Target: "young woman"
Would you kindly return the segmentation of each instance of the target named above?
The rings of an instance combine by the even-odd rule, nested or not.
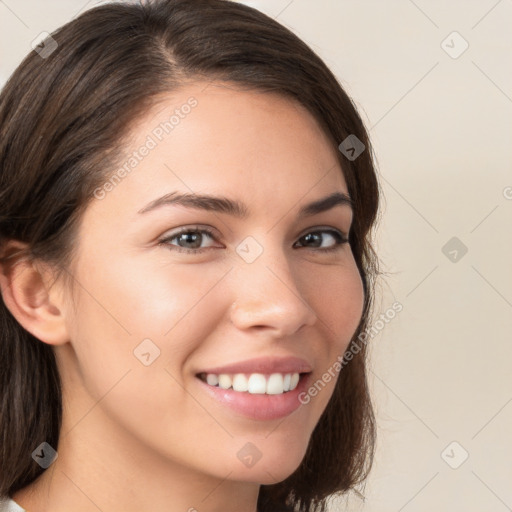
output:
[[[370,241],[378,210],[379,190],[367,133],[353,104],[321,59],[290,31],[257,10],[227,0],[157,0],[139,4],[113,3],[96,7],[57,30],[19,65],[0,95],[0,435],[0,491],[4,510],[46,511],[263,512],[324,510],[329,496],[355,489],[368,476],[374,452],[375,421],[366,381],[366,346],[361,340],[370,318],[377,263]]]

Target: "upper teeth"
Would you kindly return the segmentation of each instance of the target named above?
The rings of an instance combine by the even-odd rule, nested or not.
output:
[[[275,373],[268,375],[257,373],[247,375],[241,373],[232,375],[226,374],[206,374],[206,382],[212,386],[218,386],[224,389],[232,388],[234,391],[243,392],[248,392],[254,394],[281,394],[295,389],[299,381],[299,373],[283,374],[279,373]]]

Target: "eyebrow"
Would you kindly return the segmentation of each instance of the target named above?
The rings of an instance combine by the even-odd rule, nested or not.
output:
[[[239,201],[228,198],[224,196],[216,196],[205,194],[171,192],[163,196],[152,201],[143,208],[137,212],[143,214],[156,209],[165,205],[177,205],[195,209],[223,213],[242,219],[248,218],[249,210],[245,204]],[[323,198],[316,200],[301,207],[298,213],[298,219],[315,215],[331,209],[337,206],[349,206],[352,210],[353,206],[353,201],[345,192],[337,191]]]

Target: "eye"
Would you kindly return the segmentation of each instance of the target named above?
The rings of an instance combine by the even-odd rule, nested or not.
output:
[[[173,250],[186,253],[200,253],[204,251],[204,248],[199,248],[201,242],[205,235],[211,239],[215,240],[215,237],[212,231],[206,228],[200,228],[182,228],[177,232],[170,234],[170,235],[159,240],[159,245],[167,245]],[[177,246],[171,243],[174,239],[178,239],[178,243],[188,244],[188,247]]]
[[[319,229],[321,230],[310,231],[306,235],[302,236],[299,240],[303,240],[306,242],[306,246],[310,242],[315,244],[314,246],[310,247],[320,252],[330,252],[340,250],[344,244],[349,242],[348,238],[344,234],[337,230],[329,229]],[[334,243],[327,247],[316,248],[319,241],[320,246],[325,239],[325,234],[327,234],[330,239],[334,240]]]

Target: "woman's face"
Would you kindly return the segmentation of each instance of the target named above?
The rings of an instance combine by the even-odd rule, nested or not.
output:
[[[335,379],[322,383],[316,396],[303,406],[298,397],[329,370],[347,347],[363,313],[363,287],[349,243],[339,243],[350,230],[353,210],[343,201],[324,211],[299,216],[302,207],[336,193],[349,195],[335,150],[311,115],[297,104],[274,94],[242,91],[223,84],[196,83],[170,95],[138,123],[117,176],[97,190],[80,223],[77,253],[71,267],[75,283],[75,303],[68,301],[65,313],[70,342],[56,348],[66,401],[63,434],[67,428],[84,437],[92,431],[131,452],[137,461],[140,455],[203,474],[249,482],[274,483],[288,477],[301,462],[313,430],[332,395]],[[212,207],[223,203],[205,202],[211,209],[171,202],[171,193],[221,196],[244,206],[246,216]],[[220,373],[233,377],[239,390],[248,385],[253,392],[222,388],[233,383],[224,375],[218,388],[206,383],[197,375],[208,372],[213,385]],[[285,375],[306,372],[292,391],[282,392],[292,378]],[[183,227],[191,233],[178,235]]]

